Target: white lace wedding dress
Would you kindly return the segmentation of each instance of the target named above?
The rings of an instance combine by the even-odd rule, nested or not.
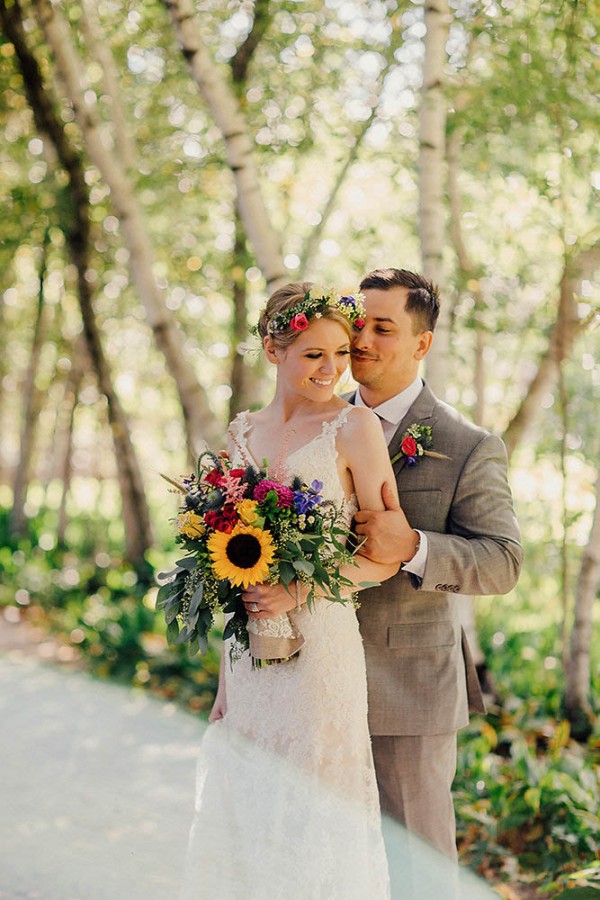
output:
[[[306,641],[299,654],[287,662],[253,670],[248,654],[231,666],[226,660],[227,715],[207,728],[198,760],[196,809],[187,856],[183,900],[206,898],[257,900],[379,900],[390,897],[387,863],[382,839],[379,804],[367,722],[367,691],[364,652],[353,605],[321,601],[298,614],[297,622]],[[350,411],[345,409],[331,422],[325,423],[319,436],[287,457],[288,469],[309,484],[315,479],[323,481],[323,495],[343,510],[348,526],[357,504],[345,498],[336,467],[336,434]],[[239,447],[233,460],[235,466],[256,465],[247,448],[248,416],[243,412],[233,423]]]

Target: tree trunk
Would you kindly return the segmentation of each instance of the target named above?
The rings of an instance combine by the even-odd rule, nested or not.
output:
[[[62,493],[58,516],[57,535],[57,542],[59,546],[65,544],[66,527],[68,523],[67,512],[67,505],[72,475],[72,459],[74,423],[80,387],[84,372],[83,359],[87,355],[85,340],[81,337],[73,346],[73,351],[71,355],[72,362],[67,381],[61,412],[60,432],[58,441],[61,453],[58,468],[58,474],[62,483]]]
[[[183,336],[165,303],[163,294],[154,277],[154,259],[151,244],[133,188],[119,159],[103,144],[94,107],[87,99],[83,86],[85,82],[84,67],[71,38],[69,28],[58,7],[47,0],[33,0],[40,22],[55,59],[58,71],[71,101],[92,162],[96,165],[110,189],[112,202],[121,221],[129,256],[130,273],[143,305],[158,348],[164,355],[168,369],[176,384],[183,412],[190,454],[195,455],[206,442],[218,446],[222,441],[223,429],[211,409],[207,394],[201,387],[185,353]]]
[[[131,441],[128,423],[112,384],[109,366],[103,352],[93,310],[91,288],[86,276],[89,266],[90,239],[89,198],[82,162],[69,141],[62,123],[56,114],[53,103],[44,90],[42,77],[37,62],[27,46],[18,0],[14,0],[8,11],[4,0],[0,0],[0,13],[6,32],[13,44],[20,65],[28,99],[39,131],[52,142],[60,162],[66,171],[69,179],[68,189],[74,218],[64,230],[72,261],[76,269],[78,293],[88,351],[98,377],[100,389],[107,399],[109,420],[114,444],[119,483],[122,497],[126,552],[128,558],[140,571],[143,567],[145,551],[153,544],[150,516],[138,463]]]
[[[533,426],[540,411],[542,398],[552,387],[556,380],[560,363],[571,354],[575,340],[588,323],[588,319],[579,319],[575,294],[582,280],[592,277],[594,272],[600,265],[600,240],[586,250],[581,252],[566,263],[561,280],[557,318],[546,350],[539,363],[537,371],[527,389],[525,396],[503,435],[509,458],[518,444],[522,441]]]
[[[182,51],[189,65],[193,77],[222,135],[225,145],[227,163],[231,170],[235,181],[238,209],[247,235],[270,292],[289,280],[283,260],[279,237],[272,225],[262,195],[258,171],[253,156],[253,144],[246,121],[235,93],[204,45],[199,20],[192,0],[163,0],[165,7],[169,10]]]
[[[36,431],[43,394],[35,385],[44,338],[44,293],[48,254],[50,240],[48,227],[46,228],[43,240],[40,265],[37,310],[29,362],[24,383],[22,398],[23,417],[20,441],[19,457],[13,478],[13,503],[9,520],[9,533],[13,538],[23,535],[26,523],[25,508],[26,496]]]
[[[425,6],[425,26],[423,74],[419,120],[419,229],[423,273],[443,289],[444,283],[443,260],[445,211],[444,206],[446,103],[444,93],[444,68],[446,61],[446,43],[449,25],[449,13],[447,0],[428,0]],[[443,399],[448,376],[449,344],[451,313],[450,303],[447,298],[442,302],[433,345],[427,357],[427,381],[437,395]]]
[[[233,303],[231,383],[232,393],[229,409],[230,420],[241,410],[249,409],[257,400],[258,383],[257,372],[245,363],[243,346],[248,336],[247,315],[247,283],[244,272],[249,264],[244,227],[236,207],[235,216],[235,240],[232,257],[232,283]]]
[[[565,713],[572,726],[572,733],[578,740],[587,740],[592,731],[591,678],[590,650],[592,635],[593,606],[600,588],[600,467],[599,467],[595,491],[596,495],[596,505],[588,542],[583,554],[575,594],[574,624],[571,635],[570,650],[567,659],[564,703]]]
[[[462,206],[458,182],[460,141],[461,133],[455,130],[447,139],[446,148],[448,171],[448,190],[450,235],[458,266],[458,286],[460,295],[467,289],[474,301],[474,323],[475,339],[474,372],[475,400],[473,411],[473,419],[478,425],[483,425],[485,410],[485,371],[483,355],[485,346],[485,337],[481,322],[484,305],[480,284],[483,273],[482,268],[475,264],[466,247],[462,229]]]
[[[134,165],[136,158],[136,150],[130,134],[122,102],[118,79],[118,75],[110,48],[103,35],[98,18],[97,5],[89,0],[82,0],[82,15],[78,21],[81,26],[91,57],[98,62],[103,72],[102,85],[104,95],[109,99],[115,146],[120,159],[126,169]]]

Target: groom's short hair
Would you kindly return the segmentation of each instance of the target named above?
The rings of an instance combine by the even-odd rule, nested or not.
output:
[[[405,309],[408,313],[412,315],[414,323],[417,327],[416,331],[434,330],[439,315],[440,305],[439,291],[436,285],[424,276],[404,269],[388,268],[381,268],[368,273],[362,280],[360,284],[360,290],[371,289],[388,290],[397,286],[406,288],[408,292]]]

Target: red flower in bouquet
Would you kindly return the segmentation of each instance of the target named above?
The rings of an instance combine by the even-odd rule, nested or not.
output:
[[[231,533],[238,520],[238,515],[234,506],[227,504],[217,510],[209,510],[204,515],[205,524],[210,528],[220,532]]]

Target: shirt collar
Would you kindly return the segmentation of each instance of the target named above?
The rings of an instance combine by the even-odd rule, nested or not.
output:
[[[388,423],[397,427],[419,395],[423,387],[423,382],[420,376],[417,376],[413,382],[405,389],[372,409],[381,419]],[[367,406],[360,393],[360,387],[355,392],[354,404],[357,406]]]

